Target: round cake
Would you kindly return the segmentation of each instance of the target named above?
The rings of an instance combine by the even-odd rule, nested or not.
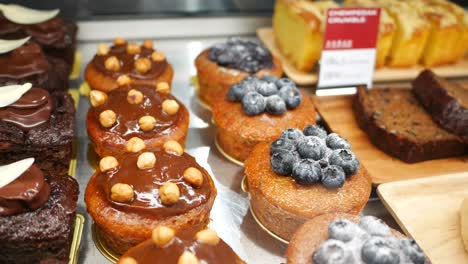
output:
[[[288,129],[281,136],[271,144],[264,142],[257,145],[245,163],[245,169],[250,197],[251,206],[259,221],[268,229],[285,240],[289,240],[297,229],[308,220],[322,214],[334,212],[344,212],[357,215],[363,208],[367,202],[371,191],[371,181],[367,172],[349,149],[349,144],[334,133],[327,135],[325,131],[316,126],[308,126],[303,133],[296,129]]]
[[[362,217],[343,213],[331,213],[318,216],[307,222],[297,230],[290,242],[286,253],[288,264],[346,264],[350,263],[357,264],[427,264],[431,263],[427,257],[414,240],[407,238],[397,231],[390,228],[381,220],[372,216],[366,216]]]
[[[280,61],[276,58],[264,47],[257,42],[245,39],[235,37],[227,40],[227,42],[217,44],[205,50],[199,54],[195,61],[199,88],[198,95],[202,101],[211,107],[218,99],[223,97],[227,90],[236,83],[249,76],[255,76],[274,75],[280,78],[283,73]]]
[[[128,43],[124,38],[115,38],[113,47],[109,47],[105,44],[99,44],[97,53],[87,66],[85,72],[85,79],[92,89],[108,92],[125,84],[142,84],[156,87],[159,86],[166,90],[170,86],[173,76],[173,68],[167,61],[165,55],[161,52],[153,49],[153,42],[150,40],[145,40],[142,45],[135,43]]]
[[[99,168],[91,178],[86,188],[85,199],[87,210],[98,228],[99,235],[107,246],[117,253],[122,254],[130,248],[151,237],[152,228],[162,225],[175,229],[179,234],[193,234],[206,227],[210,219],[209,215],[217,192],[210,175],[188,154],[184,153],[182,148],[176,141],[168,141],[164,146],[164,150],[129,154],[120,159],[110,156],[101,159]]]
[[[184,146],[189,123],[189,113],[183,104],[170,94],[157,91],[153,86],[145,85],[132,85],[122,87],[107,94],[101,91],[95,90],[90,91],[90,99],[92,107],[88,111],[86,123],[88,135],[97,154],[102,157],[109,155],[118,156],[143,150],[150,150],[161,147],[168,140],[175,140]]]

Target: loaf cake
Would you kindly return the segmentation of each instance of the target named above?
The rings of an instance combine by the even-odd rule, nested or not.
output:
[[[376,89],[367,89],[363,87],[359,87],[357,93],[354,98],[353,106],[356,118],[359,125],[368,135],[372,143],[387,154],[396,157],[405,162],[411,163],[434,159],[443,158],[461,155],[465,154],[465,147],[461,139],[455,135],[445,130],[437,125],[409,89],[394,89],[390,88]]]

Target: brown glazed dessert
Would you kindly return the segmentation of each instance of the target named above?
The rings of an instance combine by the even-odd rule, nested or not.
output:
[[[68,90],[68,70],[66,64],[63,60],[50,56],[46,56],[42,51],[40,46],[32,42],[28,42],[9,52],[0,55],[0,85],[6,85],[24,83],[28,82],[33,84],[33,86],[40,87],[49,91],[50,92]]]
[[[357,264],[430,264],[430,261],[413,239],[407,238],[397,231],[390,228],[381,220],[373,216],[365,216],[361,217],[344,213],[331,213],[318,216],[310,220],[298,229],[289,243],[286,255],[288,264],[321,264],[338,263],[346,264],[350,263]]]
[[[180,234],[191,234],[205,228],[210,220],[209,216],[216,194],[216,189],[210,175],[197,163],[193,157],[183,152],[182,147],[175,141],[169,141],[164,144],[164,150],[129,154],[119,159],[109,156],[101,159],[98,169],[90,180],[86,188],[85,199],[88,211],[97,226],[101,237],[107,246],[117,253],[122,254],[130,248],[151,237],[152,228],[162,225],[175,229]]]
[[[367,172],[350,149],[349,142],[334,133],[328,134],[318,126],[310,125],[302,132],[296,129],[289,129],[284,132],[281,137],[270,144],[265,142],[259,143],[254,149],[245,163],[245,173],[247,180],[251,206],[256,216],[263,226],[285,240],[289,240],[297,229],[306,221],[322,214],[334,212],[345,212],[351,214],[358,214],[363,208],[367,202],[371,191],[371,180]]]
[[[378,89],[367,89],[361,86],[355,95],[353,105],[355,116],[359,125],[368,135],[373,144],[386,153],[408,163],[412,163],[434,159],[451,157],[465,154],[465,146],[460,138],[437,125],[409,89],[394,89],[390,88]]]
[[[32,165],[16,179],[5,186],[0,187],[0,254],[2,263],[26,264],[33,263],[68,263],[74,227],[78,195],[78,183],[70,176],[44,175],[38,167]],[[9,175],[0,175],[4,177]]]
[[[148,150],[159,148],[168,140],[175,140],[184,146],[189,123],[189,113],[183,104],[170,94],[168,90],[159,92],[154,86],[146,85],[132,85],[122,87],[107,94],[97,90],[91,90],[90,95],[91,107],[88,112],[86,123],[89,137],[97,154],[102,157],[109,155],[118,156],[131,152],[137,152],[143,149]]]
[[[146,85],[160,88],[165,90],[170,89],[170,85],[173,77],[173,68],[167,61],[165,55],[161,52],[153,49],[153,41],[149,40],[145,40],[142,45],[135,43],[128,43],[124,38],[115,38],[113,46],[109,47],[105,44],[99,44],[97,53],[87,66],[85,72],[85,79],[91,88],[105,92],[109,92],[114,89],[125,84]]]
[[[430,114],[437,124],[462,138],[466,144],[468,142],[468,89],[458,84],[450,82],[443,78],[436,75],[431,70],[424,70],[413,82],[413,92],[421,103]]]
[[[225,43],[219,43],[199,54],[195,61],[199,88],[198,95],[202,101],[211,107],[218,99],[222,98],[230,87],[249,76],[255,76],[260,77],[266,75],[274,75],[280,78],[283,73],[280,61],[276,58],[264,47],[257,42],[240,38],[231,38]]]
[[[217,233],[213,230],[207,229],[200,231],[194,236],[190,235],[180,236],[172,229],[164,226],[159,226],[152,231],[152,238],[147,240],[132,248],[128,251],[118,260],[117,264],[191,264],[195,263],[212,264],[216,264],[220,263],[227,264],[241,264],[245,263],[237,255],[223,240],[218,237]]]

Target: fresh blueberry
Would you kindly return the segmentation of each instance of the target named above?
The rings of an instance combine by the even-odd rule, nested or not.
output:
[[[270,162],[271,167],[274,172],[280,175],[290,175],[292,172],[293,167],[296,162],[297,162],[298,158],[294,153],[295,152],[285,151],[278,151],[271,155]]]
[[[322,174],[322,183],[326,188],[333,189],[343,186],[346,177],[344,172],[341,168],[337,166],[332,165],[323,169]]]
[[[359,226],[368,233],[373,236],[390,236],[392,233],[390,228],[382,220],[376,217],[372,216],[366,216],[362,217],[359,223]]]
[[[270,144],[270,154],[272,155],[277,152],[280,151],[295,151],[295,143],[294,145],[293,141],[285,140],[281,138],[279,138]]]
[[[340,240],[340,241],[347,242],[351,240],[356,237],[357,237],[361,238],[365,232],[354,223],[346,219],[343,219],[339,218],[334,220],[329,224],[328,229],[329,236],[330,238]]]
[[[304,135],[309,136],[316,136],[322,139],[324,139],[327,137],[327,133],[322,127],[315,125],[308,125],[303,131]]]
[[[313,262],[316,264],[353,264],[353,259],[351,251],[347,247],[344,243],[338,240],[333,239],[329,239],[325,241],[313,255]]]
[[[406,256],[415,264],[424,264],[425,262],[425,255],[421,249],[416,242],[412,239],[411,239],[404,238],[400,240],[400,247]]]
[[[277,95],[272,95],[266,98],[266,111],[271,114],[274,115],[280,115],[286,112],[287,110],[285,102]]]
[[[276,86],[273,82],[264,81],[260,81],[257,86],[257,92],[267,97],[267,96],[276,95],[278,92],[278,90]]]
[[[305,136],[307,137],[303,137],[299,140],[297,144],[297,148],[298,152],[302,158],[306,158],[315,160],[319,160],[323,158],[325,154],[326,148],[321,139],[317,137],[313,136]]]
[[[392,246],[386,238],[382,237],[370,237],[363,245],[361,251],[361,256],[365,263],[370,264],[396,264],[400,263],[400,256],[398,250]]]
[[[256,115],[261,113],[265,111],[266,105],[265,98],[260,94],[256,92],[247,92],[242,99],[242,107],[244,112],[248,115]]]
[[[223,52],[222,54],[218,55],[217,60],[218,63],[223,66],[226,65],[228,65],[235,62],[235,55],[229,52]]]
[[[260,78],[263,80],[269,82],[275,83],[280,79],[277,76],[273,75],[266,75]],[[276,84],[275,85],[276,87]]]
[[[285,86],[280,89],[278,94],[285,102],[288,109],[293,109],[300,105],[302,101],[302,96],[298,89],[289,86]]]
[[[309,159],[303,159],[294,165],[292,173],[292,176],[297,183],[302,185],[306,185],[313,184],[319,181],[320,181],[321,175],[322,174],[320,166],[314,161]]]
[[[301,131],[297,129],[292,128],[288,128],[290,129],[286,129],[281,135],[281,139],[282,138],[286,140],[297,142],[303,137],[303,135]]]
[[[278,80],[277,79],[276,84],[278,88],[287,87],[285,86],[289,87],[293,87],[296,88],[296,87],[295,83],[291,80],[287,78],[282,78]]]
[[[245,86],[240,83],[236,83],[238,84],[235,84],[229,88],[227,95],[228,100],[234,102],[241,101],[246,92]]]
[[[329,158],[329,162],[331,165],[335,165],[341,167],[344,171],[346,174],[346,176],[350,176],[355,174],[358,170],[360,165],[359,161],[356,157],[352,151],[345,149],[337,149],[332,152]]]
[[[344,139],[337,134],[335,133],[330,133],[326,138],[326,143],[329,148],[334,149],[350,149],[350,144]]]

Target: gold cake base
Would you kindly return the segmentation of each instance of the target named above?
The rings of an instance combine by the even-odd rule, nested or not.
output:
[[[221,147],[218,142],[218,140],[216,136],[215,137],[215,145],[219,152],[228,160],[233,163],[242,167],[244,167],[244,163],[236,159],[225,152]]]
[[[92,227],[92,237],[97,249],[99,250],[102,255],[112,263],[116,263],[120,256],[119,254],[118,254],[108,247],[102,239],[99,231],[99,227],[93,222]]]
[[[85,219],[83,215],[77,213],[76,217],[73,238],[71,245],[69,259],[69,264],[77,264],[78,262],[79,249],[80,247],[82,235],[84,224]]]

